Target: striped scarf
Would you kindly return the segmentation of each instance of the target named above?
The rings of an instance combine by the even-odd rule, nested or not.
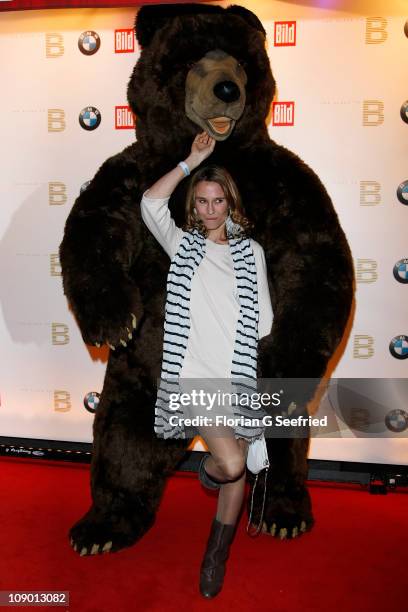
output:
[[[194,273],[204,256],[206,245],[204,236],[194,227],[190,232],[186,232],[181,241],[177,252],[171,262],[167,279],[167,293],[165,311],[163,355],[161,373],[155,408],[155,419],[154,430],[157,436],[163,438],[186,438],[183,423],[170,425],[167,419],[174,414],[177,418],[172,421],[177,423],[183,416],[183,408],[170,409],[168,405],[170,393],[180,393],[179,378],[187,345],[190,326],[189,305],[190,299],[191,281]],[[236,332],[231,370],[231,382],[236,394],[256,391],[258,328],[259,315],[256,266],[254,254],[249,238],[242,236],[237,238],[230,238],[229,243],[237,284],[240,309]],[[245,413],[253,414],[253,410],[247,407],[238,409],[235,404],[234,411],[236,416]]]

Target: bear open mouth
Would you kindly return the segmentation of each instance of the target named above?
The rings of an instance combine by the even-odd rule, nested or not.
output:
[[[208,122],[213,130],[217,133],[221,134],[225,134],[230,129],[232,120],[228,117],[222,116],[223,117],[218,117],[210,119],[207,119]]]

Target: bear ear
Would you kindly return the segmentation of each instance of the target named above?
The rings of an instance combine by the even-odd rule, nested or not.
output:
[[[228,13],[236,15],[240,17],[245,20],[247,24],[259,31],[266,37],[266,32],[261,22],[257,16],[251,11],[241,6],[237,5],[231,5],[225,9]]]
[[[180,17],[184,15],[190,15],[206,13],[221,13],[225,10],[221,7],[210,5],[204,5],[196,3],[184,3],[182,4],[167,4],[145,5],[140,8],[136,16],[134,27],[138,43],[142,48],[148,46],[156,32],[166,25],[166,23],[176,17]]]
[[[142,48],[148,46],[156,31],[162,28],[170,17],[168,9],[173,7],[164,7],[168,10],[163,12],[163,5],[145,5],[139,9],[136,16],[134,28],[137,40],[139,44]]]

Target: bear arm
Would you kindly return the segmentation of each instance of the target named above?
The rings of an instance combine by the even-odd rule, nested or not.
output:
[[[274,320],[271,334],[258,343],[258,376],[268,377],[297,378],[322,377],[331,358],[343,335],[351,307],[353,296],[353,268],[350,250],[342,229],[334,226],[323,232],[313,232],[310,227],[302,236],[302,245],[296,244],[296,240],[283,244],[280,257],[271,257],[268,262],[268,269],[274,284]]]
[[[133,264],[143,245],[140,215],[136,204],[125,187],[125,182],[116,175],[116,184],[112,186],[106,178],[106,161],[86,189],[78,196],[66,221],[63,239],[59,248],[64,293],[67,297],[79,325],[85,343],[108,342],[114,344],[127,336],[126,327],[132,329],[133,312],[138,318],[143,314],[139,290],[131,273]]]

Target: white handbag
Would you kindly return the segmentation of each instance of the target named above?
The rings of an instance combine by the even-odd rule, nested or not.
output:
[[[267,448],[265,438],[263,434],[262,437],[253,441],[249,444],[247,456],[247,467],[252,473],[257,474],[264,468],[269,468],[269,460]]]
[[[249,444],[247,456],[247,467],[252,473],[256,475],[255,481],[252,490],[251,504],[250,513],[246,529],[247,533],[252,537],[258,535],[262,526],[266,492],[266,487],[268,471],[270,465],[266,442],[263,434],[262,437],[253,441]],[[260,519],[257,527],[254,533],[249,532],[253,508],[253,502],[255,489],[258,481],[258,477],[262,470],[265,470],[264,494]]]

